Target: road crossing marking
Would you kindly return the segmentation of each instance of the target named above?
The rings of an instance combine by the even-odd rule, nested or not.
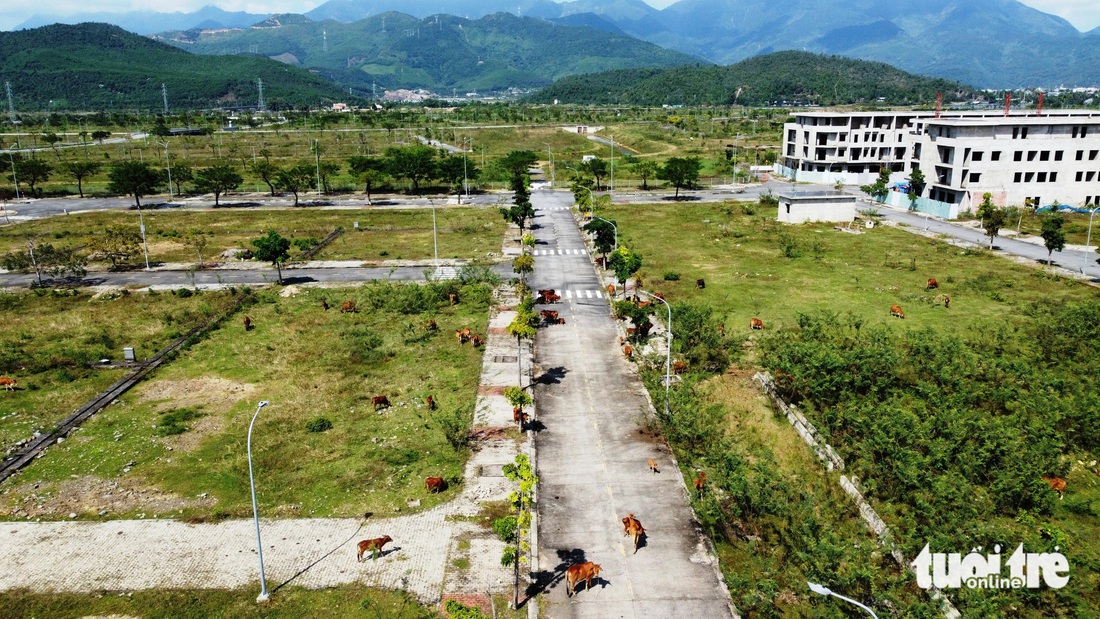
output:
[[[564,290],[562,293],[563,297],[567,299],[583,299],[604,298],[604,291],[598,290],[587,289],[585,290]]]
[[[581,249],[547,249],[543,250],[533,250],[533,256],[571,255],[587,255],[587,250]]]

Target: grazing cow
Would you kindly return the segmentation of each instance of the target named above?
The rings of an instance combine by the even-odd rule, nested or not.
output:
[[[607,290],[610,297],[614,298],[615,296],[615,292],[616,290],[614,285],[610,283],[607,287]]]
[[[764,324],[761,319],[755,318],[750,319],[750,330],[764,330],[765,328]]]
[[[890,306],[890,312],[891,316],[901,318],[899,319],[904,319],[904,313],[902,309],[899,305],[895,304]]]
[[[387,408],[391,406],[391,404],[387,396],[383,395],[384,396],[373,396],[372,401],[373,409],[376,411],[382,408]]]
[[[719,332],[720,336],[724,337],[726,334],[726,329],[724,323],[719,323],[717,327],[717,331]]]
[[[561,296],[557,294],[552,294],[548,296],[547,295],[546,302],[549,304],[556,303],[561,300]]]
[[[432,395],[428,395],[426,399],[426,404],[429,410],[433,411],[437,410],[437,405]]]
[[[949,296],[945,294],[944,297],[944,305],[945,309],[949,308],[950,302],[950,298]]]
[[[560,318],[560,316],[557,321],[557,324],[562,325],[566,324],[566,322],[564,318]]]
[[[517,422],[521,431],[525,428],[529,420],[529,413],[523,412],[521,407],[513,407],[513,421]]]
[[[1064,493],[1066,489],[1066,481],[1061,478],[1045,476],[1041,478],[1048,483],[1052,490],[1058,492],[1060,500],[1064,498]]]
[[[928,278],[926,285],[926,290],[933,290],[938,288],[938,281],[934,278]]]
[[[356,305],[354,301],[346,301],[342,303],[340,309],[340,313],[354,313],[356,310]]]
[[[626,345],[622,348],[624,353],[627,358],[631,358],[632,356],[633,350],[632,346],[628,345]]]
[[[624,526],[624,534],[630,536],[634,543],[634,553],[636,554],[645,531],[639,520],[632,514],[632,513],[622,519]]]
[[[385,544],[393,541],[391,537],[387,535],[382,537],[362,541],[358,542],[358,561],[362,563],[364,554],[369,550],[371,552],[371,559],[373,560],[384,553],[382,549]]]
[[[559,317],[559,313],[557,311],[545,310],[541,310],[540,313],[541,318],[548,324],[552,324],[556,323]]]
[[[701,278],[696,280],[696,288],[699,289],[705,289],[705,279]]]
[[[14,391],[17,384],[17,382],[15,379],[5,376],[0,376],[0,385],[6,389],[4,390]]]
[[[640,308],[644,308],[648,307],[653,304],[652,303],[651,301],[636,301],[635,303],[636,307]]]
[[[701,496],[704,489],[706,478],[706,473],[702,471],[699,471],[697,476],[693,482],[693,485],[696,491],[697,496]]]
[[[329,305],[327,301],[328,300],[322,299],[321,301],[321,305],[323,310],[326,311],[329,309]]]
[[[449,301],[452,306],[456,303],[457,299],[457,295],[454,293],[450,293],[449,296]]]
[[[648,463],[649,467],[654,474],[660,473],[658,465],[654,459],[648,459]]]
[[[661,293],[654,293],[651,295],[662,300],[665,300],[665,298],[663,294]]]
[[[425,324],[425,329],[430,332],[437,332],[439,328],[437,322],[433,319],[429,319]]]
[[[483,341],[481,337],[476,334],[472,334],[470,338],[471,343],[475,348],[483,346]]]
[[[445,483],[443,478],[439,477],[427,477],[425,481],[428,493],[437,493],[442,492],[445,488]]]
[[[674,374],[681,374],[685,372],[687,368],[687,364],[683,361],[679,360],[672,363],[672,369]]]
[[[459,341],[460,344],[465,344],[471,339],[472,333],[471,329],[465,328],[455,332],[456,337]]]
[[[252,325],[251,320],[249,316],[245,315],[243,318],[243,321],[244,327],[246,331],[250,331],[252,329]]]
[[[633,338],[637,335],[638,331],[639,330],[635,327],[629,327],[626,329],[627,337],[629,338]]]
[[[582,564],[576,564],[569,567],[566,571],[567,596],[572,597],[576,584],[582,580],[585,582],[585,590],[589,590],[592,579],[598,577],[601,566],[590,561]]]

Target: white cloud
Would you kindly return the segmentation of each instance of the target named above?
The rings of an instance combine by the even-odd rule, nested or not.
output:
[[[1100,26],[1100,3],[1095,0],[1021,0],[1022,3],[1042,11],[1064,18],[1080,30],[1087,31]]]

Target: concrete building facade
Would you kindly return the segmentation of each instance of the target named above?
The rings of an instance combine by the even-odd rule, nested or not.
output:
[[[917,209],[950,218],[968,210],[975,210],[988,192],[996,205],[1047,205],[1055,202],[1088,209],[1100,206],[1100,111],[1057,110],[1043,113],[963,112],[892,112],[844,113],[814,112],[797,114],[794,122],[785,124],[782,156],[776,165],[776,172],[795,180],[827,184],[863,185],[874,182],[882,165],[891,169],[893,182],[907,181],[912,170],[920,168],[927,183],[915,204]],[[890,198],[900,204],[910,202],[904,194]]]
[[[854,220],[856,212],[856,197],[842,192],[830,190],[796,191],[777,193],[778,205],[777,220],[784,223],[827,222],[838,223],[848,223]]]

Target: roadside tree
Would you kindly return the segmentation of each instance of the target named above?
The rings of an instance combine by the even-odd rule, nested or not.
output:
[[[275,196],[279,175],[282,169],[278,166],[265,159],[254,162],[251,167],[253,173],[257,176],[269,187],[270,195]]]
[[[196,191],[200,193],[213,193],[215,197],[215,206],[220,206],[220,196],[238,188],[243,181],[242,176],[233,169],[228,163],[219,162],[212,166],[201,169],[194,174],[194,183]]]
[[[982,223],[982,226],[990,240],[989,249],[993,249],[994,240],[1001,228],[1005,225],[1007,218],[1006,211],[1002,208],[996,207],[992,202],[992,194],[985,193],[977,214]]]
[[[1061,252],[1064,248],[1066,243],[1066,236],[1064,228],[1064,217],[1058,213],[1052,213],[1043,219],[1041,235],[1044,240],[1044,244],[1048,251],[1048,266],[1052,264],[1052,255],[1053,251],[1057,251]]]
[[[611,253],[607,263],[609,269],[615,272],[617,279],[625,297],[626,291],[625,284],[630,277],[640,269],[642,265],[642,257],[624,245],[620,245],[616,250]]]
[[[117,269],[120,262],[124,262],[140,252],[141,236],[139,232],[125,226],[107,226],[102,234],[89,236],[86,241],[85,246],[93,258],[97,256],[110,260],[113,269]]]
[[[112,165],[108,173],[109,181],[109,191],[118,194],[129,195],[135,198],[135,204],[140,210],[141,206],[140,197],[153,193],[159,185],[162,179],[161,174],[145,163],[132,161],[125,161]]]
[[[680,190],[692,187],[698,182],[701,165],[699,158],[695,157],[673,157],[668,159],[662,167],[658,175],[661,180],[666,180],[676,188],[675,196],[677,199]]]
[[[310,187],[314,177],[314,166],[307,164],[300,164],[289,169],[282,169],[278,171],[275,184],[282,191],[288,191],[292,193],[294,197],[294,206],[299,206],[299,193],[306,190]]]
[[[412,192],[417,193],[421,182],[434,178],[437,173],[435,157],[436,153],[435,149],[427,146],[410,146],[408,147],[390,147],[386,149],[385,157],[387,162],[387,169],[393,178],[408,179],[412,184]]]
[[[281,271],[281,267],[284,262],[289,259],[289,251],[291,244],[289,240],[283,237],[276,230],[270,230],[266,236],[261,238],[252,240],[251,243],[256,249],[254,255],[257,259],[266,262],[270,262],[277,267],[278,273],[278,283],[282,285]]]
[[[362,156],[357,155],[348,158],[349,170],[356,181],[364,185],[364,190],[367,197],[368,204],[372,204],[371,195],[372,188],[383,182],[387,176],[386,169],[386,162],[383,158]]]
[[[72,161],[61,164],[61,169],[64,174],[77,182],[79,195],[83,199],[82,183],[84,179],[94,175],[101,169],[102,165],[99,162],[86,161]]]

